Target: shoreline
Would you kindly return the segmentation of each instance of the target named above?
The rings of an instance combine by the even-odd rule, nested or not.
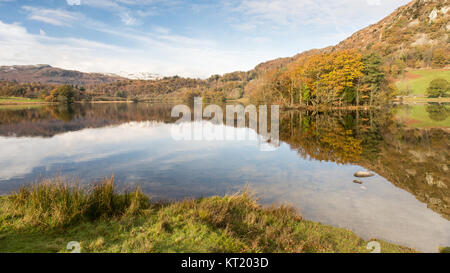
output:
[[[374,109],[379,109],[383,107],[381,106],[280,106],[281,111],[282,110],[298,110],[319,111],[326,111],[345,110],[352,111],[361,110],[368,111]]]
[[[450,98],[423,98],[417,97],[415,98],[404,97],[396,99],[392,102],[397,103],[448,103],[450,102]]]
[[[116,193],[114,185],[114,178],[105,178],[100,184],[95,184],[89,189],[83,188],[61,178],[56,178],[26,187],[15,193],[0,197],[0,227],[0,241],[0,253],[31,252],[67,252],[66,244],[74,240],[80,243],[83,252],[100,253],[178,253],[182,252],[201,253],[367,253],[372,251],[366,247],[369,243],[349,230],[325,225],[303,219],[296,210],[288,206],[267,207],[259,205],[247,190],[233,195],[217,196],[164,203],[154,203],[137,188],[134,192]],[[380,244],[382,252],[393,253],[416,253],[414,249],[376,240]]]
[[[345,110],[354,111],[359,110],[368,111],[372,109],[379,109],[383,107],[382,105],[372,106],[328,106],[322,105],[314,106],[292,105],[293,106],[284,105],[280,105],[280,110],[297,110],[320,111],[324,111]],[[390,104],[385,105],[399,104],[434,103],[450,103],[450,98],[440,98],[436,99],[428,98],[417,98],[400,97],[392,100]],[[136,103],[181,103],[184,101],[174,99],[176,100],[144,100],[136,102],[131,100],[121,101],[76,101],[73,103],[80,104],[96,104],[119,103],[125,103],[129,104]],[[58,105],[58,102],[34,101],[26,102],[28,101],[21,101],[9,100],[0,98],[0,105],[25,105]],[[241,99],[237,100],[227,100],[227,102],[234,103],[241,103],[245,104],[250,102],[248,100]]]
[[[0,99],[0,105],[55,105],[59,103],[49,102],[2,102]]]

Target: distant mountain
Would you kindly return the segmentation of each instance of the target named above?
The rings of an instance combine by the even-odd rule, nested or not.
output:
[[[122,77],[124,77],[129,79],[138,80],[159,80],[163,78],[161,75],[154,73],[147,72],[131,73],[125,72],[121,72],[117,74]]]
[[[56,68],[49,65],[16,65],[14,66],[0,66],[0,80],[13,81],[24,83],[32,83],[30,82],[45,84],[66,84],[82,86],[89,86],[107,83],[117,82],[122,80],[126,80],[126,78],[115,75],[109,75],[97,73],[85,73],[77,71]]]

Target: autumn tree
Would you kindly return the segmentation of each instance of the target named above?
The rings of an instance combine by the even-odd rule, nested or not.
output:
[[[74,100],[75,95],[75,91],[73,87],[69,85],[63,85],[53,89],[50,93],[50,95],[45,98],[47,101],[54,102],[58,102],[66,104],[71,104]]]
[[[342,104],[342,102],[353,103],[356,97],[357,84],[359,80],[363,75],[364,66],[361,54],[353,50],[347,50],[326,54],[321,54],[310,57],[305,63],[302,75],[305,85],[303,90],[308,90],[310,101],[314,104]]]
[[[434,50],[432,60],[433,61],[432,66],[435,68],[440,68],[445,67],[448,63],[448,51],[444,48],[438,48]]]

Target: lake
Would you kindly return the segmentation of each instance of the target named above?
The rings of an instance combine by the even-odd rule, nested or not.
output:
[[[76,104],[70,107],[56,106],[0,106],[0,194],[7,194],[39,179],[63,176],[86,183],[113,175],[119,188],[132,188],[138,185],[154,199],[169,200],[234,193],[248,186],[259,197],[262,204],[291,204],[307,219],[338,227],[350,229],[365,239],[376,238],[415,248],[420,251],[436,252],[439,246],[450,246],[450,179],[448,175],[449,163],[450,107],[444,104],[414,105],[398,105],[375,110],[319,112],[311,111],[280,111],[280,143],[269,149],[261,149],[261,143],[250,139],[241,141],[177,140],[173,138],[173,130],[180,126],[171,115],[172,105],[166,104]],[[372,171],[376,176],[360,179],[363,184],[354,183],[356,171]],[[252,135],[257,134],[249,128],[226,127],[225,129]],[[201,124],[214,126],[209,121],[205,120]]]

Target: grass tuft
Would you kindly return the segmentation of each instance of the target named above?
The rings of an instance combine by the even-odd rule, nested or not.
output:
[[[294,208],[288,206],[270,207],[262,207],[248,190],[232,195],[187,200],[163,204],[150,203],[149,198],[144,195],[139,188],[132,192],[118,193],[114,185],[114,178],[105,179],[99,183],[87,188],[59,178],[21,188],[18,192],[0,198],[0,252],[67,252],[67,242],[76,241],[80,243],[82,252],[131,252],[148,253],[161,252],[165,253],[180,252],[268,253],[279,252],[367,252],[367,242],[350,231],[304,220]],[[415,252],[411,249],[380,241],[383,252]]]
[[[7,202],[4,202],[4,210],[12,217],[18,217],[22,219],[23,226],[38,227],[44,229],[60,228],[76,224],[83,221],[93,221],[103,217],[130,216],[138,215],[143,210],[149,207],[149,198],[143,194],[139,188],[135,192],[122,194],[116,192],[114,186],[114,177],[104,179],[104,180],[88,189],[82,187],[76,183],[72,183],[61,178],[57,178],[50,180],[46,180],[34,185],[23,187],[17,192],[7,197]]]

